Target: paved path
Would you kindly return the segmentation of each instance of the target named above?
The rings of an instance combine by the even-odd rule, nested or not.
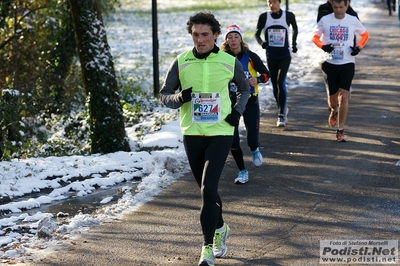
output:
[[[275,111],[263,114],[261,129],[262,152],[265,157],[263,166],[258,168],[252,166],[250,157],[245,158],[250,174],[250,182],[245,185],[233,185],[237,171],[232,158],[228,160],[220,185],[220,192],[224,206],[224,219],[230,224],[232,231],[228,240],[229,252],[225,259],[215,259],[218,266],[248,265],[253,266],[277,265],[298,266],[319,265],[319,240],[328,239],[359,240],[363,239],[394,240],[400,239],[400,166],[395,165],[400,159],[400,71],[400,31],[396,17],[388,17],[383,3],[378,3],[383,11],[364,21],[371,35],[368,47],[358,56],[346,132],[350,141],[346,143],[338,143],[334,141],[335,130],[327,126],[328,115],[325,91],[320,70],[316,70],[308,76],[303,87],[291,90],[289,102],[289,124],[285,130],[274,127],[276,120]],[[63,248],[63,253],[53,253],[31,265],[80,265],[136,265],[150,266],[177,265],[197,265],[202,239],[199,222],[200,194],[190,174],[174,182],[157,197],[120,221],[95,227],[76,241]]]

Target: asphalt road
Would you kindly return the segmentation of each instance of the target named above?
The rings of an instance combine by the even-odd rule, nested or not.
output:
[[[286,129],[276,128],[276,111],[262,114],[261,135],[261,149],[265,163],[259,168],[254,167],[246,147],[241,145],[246,154],[245,161],[250,174],[250,183],[236,186],[233,182],[238,170],[230,156],[220,183],[220,193],[224,206],[224,218],[231,227],[231,235],[228,240],[229,251],[226,258],[215,260],[218,266],[238,265],[265,266],[283,265],[292,266],[319,265],[320,240],[400,240],[400,166],[395,166],[400,159],[400,45],[400,31],[397,17],[388,17],[382,1],[382,11],[364,22],[371,35],[368,45],[357,57],[356,71],[346,128],[349,143],[338,143],[334,141],[335,129],[327,126],[328,115],[325,91],[320,70],[313,71],[301,87],[289,91],[289,121]],[[59,252],[54,252],[34,262],[25,261],[25,265],[59,266],[122,265],[162,266],[167,265],[197,265],[200,253],[202,239],[199,221],[200,195],[192,176],[188,174],[174,183],[153,200],[117,222],[106,224],[92,228],[79,239],[60,245]]]

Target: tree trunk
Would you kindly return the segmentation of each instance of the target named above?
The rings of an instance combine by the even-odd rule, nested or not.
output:
[[[69,0],[71,8],[76,40],[81,66],[84,85],[87,94],[89,98],[91,123],[91,143],[92,153],[107,153],[119,151],[130,151],[126,138],[122,109],[118,92],[118,88],[110,48],[107,42],[107,38],[100,11],[96,0]]]

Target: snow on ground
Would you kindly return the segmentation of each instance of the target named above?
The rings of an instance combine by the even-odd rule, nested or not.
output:
[[[38,252],[44,252],[58,241],[70,238],[89,227],[98,225],[104,222],[112,222],[125,213],[134,211],[157,195],[161,190],[169,186],[173,181],[189,171],[183,147],[178,121],[175,120],[163,126],[161,130],[148,135],[139,142],[132,128],[125,128],[131,143],[140,147],[142,151],[134,152],[119,152],[103,155],[33,158],[0,162],[0,209],[0,213],[11,212],[0,217],[0,258],[5,262],[17,263],[25,258],[33,257]],[[131,78],[144,77],[142,81],[145,89],[151,90],[152,78],[152,54],[151,17],[129,12],[125,10],[107,20],[107,35],[115,60],[116,70]],[[318,1],[299,4],[291,4],[290,10],[296,14],[299,29],[298,44],[299,51],[293,57],[287,80],[289,89],[294,89],[300,85],[304,76],[317,67],[323,53],[311,43],[312,30],[315,25],[318,5],[323,1]],[[160,79],[161,81],[173,57],[183,51],[192,47],[191,39],[186,30],[186,21],[192,12],[160,13],[158,14],[159,28]],[[110,195],[104,198],[99,203],[105,205],[93,214],[74,214],[60,213],[56,215],[38,212],[29,214],[23,210],[33,210],[47,204],[68,199],[72,197],[81,197],[92,194],[96,189],[106,190],[118,184],[127,184],[121,189],[122,195],[116,203],[111,203]],[[213,12],[223,27],[235,23],[239,24],[244,32],[244,40],[265,61],[265,53],[254,40],[253,36],[258,17],[267,7],[260,9],[253,8],[239,10],[233,14],[230,10]],[[276,111],[270,84],[260,86],[260,103],[263,112]],[[358,12],[362,21],[370,12],[384,12],[373,8],[367,0],[352,1],[353,8]],[[127,185],[136,182],[138,177],[142,179],[133,192]],[[33,192],[40,192],[39,197],[23,198]],[[11,202],[6,202],[7,198],[16,200]]]

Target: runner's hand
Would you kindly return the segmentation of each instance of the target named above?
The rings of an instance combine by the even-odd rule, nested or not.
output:
[[[292,51],[293,53],[297,53],[298,50],[296,45],[293,45],[292,47]]]
[[[358,55],[361,50],[359,46],[352,47],[351,45],[350,49],[351,47],[352,51],[351,55],[354,56]]]
[[[181,103],[185,103],[191,101],[192,97],[191,95],[192,93],[192,87],[188,87],[190,88],[187,88],[183,90],[178,94],[180,94],[179,96],[179,100]]]
[[[232,111],[225,119],[225,121],[229,123],[230,125],[235,127],[239,125],[240,116],[241,116],[239,112],[234,109],[232,109]]]
[[[267,42],[263,42],[262,44],[262,48],[265,49],[268,47],[268,43]]]
[[[331,53],[334,49],[332,45],[333,44],[326,44],[328,45],[323,45],[321,49],[326,52],[329,53]]]

